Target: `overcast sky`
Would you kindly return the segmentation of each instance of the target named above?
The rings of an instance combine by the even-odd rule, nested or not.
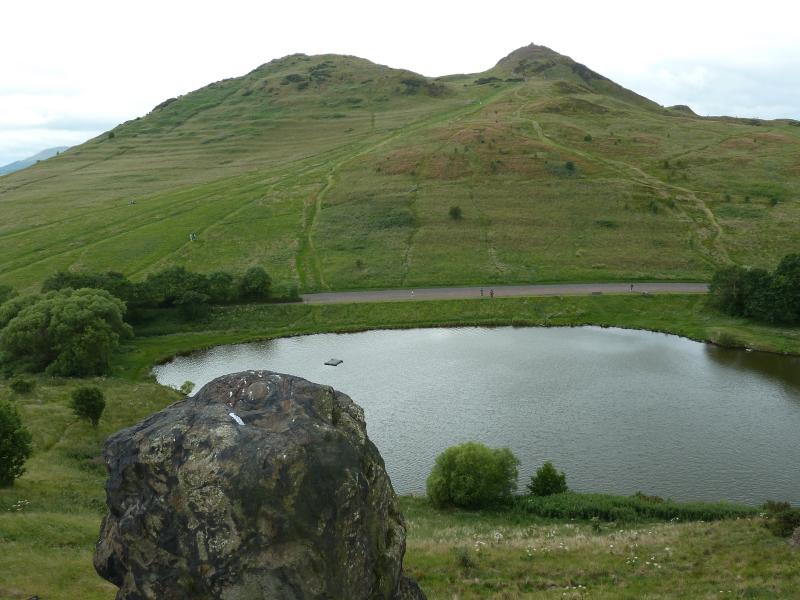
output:
[[[226,77],[239,76],[272,59],[296,52],[350,54],[431,76],[485,70],[514,49],[532,42],[547,46],[664,105],[689,104],[697,113],[769,118],[800,117],[800,2],[764,0],[757,3],[671,0],[667,2],[573,0],[565,2],[486,0],[381,2],[356,0],[287,2],[136,0],[42,0],[8,2],[0,11],[0,165],[29,156],[47,147],[77,144],[121,122],[145,114],[159,102]]]

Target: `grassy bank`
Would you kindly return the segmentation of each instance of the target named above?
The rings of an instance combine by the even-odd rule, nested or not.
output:
[[[439,511],[420,498],[402,498],[402,507],[408,521],[407,570],[418,579],[432,600],[459,598],[581,598],[694,598],[729,597],[792,597],[800,586],[800,554],[767,532],[751,508],[729,505],[650,504],[645,500],[599,495],[573,495],[549,500],[536,507],[517,506],[514,510],[489,512]],[[116,589],[93,573],[91,558],[103,513],[105,470],[99,454],[105,437],[180,398],[178,393],[149,382],[132,382],[115,377],[90,381],[103,389],[109,402],[97,429],[75,418],[68,407],[70,392],[84,381],[39,378],[34,391],[23,396],[12,392],[6,382],[0,383],[0,398],[15,403],[33,434],[35,451],[27,466],[27,473],[11,488],[0,490],[0,598],[14,600],[37,595],[46,600],[112,600]],[[683,522],[699,516],[716,522]],[[664,507],[664,513],[650,512],[647,506]],[[589,515],[615,520],[590,521]]]
[[[710,341],[774,352],[800,354],[800,329],[768,326],[729,316],[708,307],[704,295],[643,295],[618,295],[458,300],[321,305],[286,304],[282,305],[241,305],[215,308],[209,319],[195,323],[184,323],[175,312],[163,311],[153,315],[150,321],[137,327],[137,337],[118,354],[114,369],[114,374],[127,378],[137,378],[147,373],[153,364],[178,354],[213,345],[312,333],[357,331],[366,329],[447,326],[496,326],[509,325],[570,326],[591,324],[668,332],[703,341]]]
[[[800,598],[800,554],[762,528],[758,518],[713,522],[626,524],[603,524],[598,528],[584,521],[523,520],[507,513],[451,512],[434,511],[421,499],[404,499],[403,506],[409,527],[405,570],[418,579],[431,600],[486,598],[509,599],[523,598],[622,599],[751,598]]]

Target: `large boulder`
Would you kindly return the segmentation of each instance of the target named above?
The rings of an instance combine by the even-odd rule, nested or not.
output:
[[[367,436],[362,409],[343,393],[293,376],[264,371],[248,371],[220,377],[206,385],[193,397],[176,403],[107,439],[104,453],[110,476],[106,487],[108,508],[93,562],[99,574],[119,587],[118,600],[220,599],[224,600],[297,599],[424,599],[417,585],[402,574],[406,530],[397,500],[379,452]]]

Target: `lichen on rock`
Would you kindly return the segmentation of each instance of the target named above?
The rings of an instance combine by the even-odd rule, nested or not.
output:
[[[416,584],[402,574],[406,531],[398,502],[379,452],[367,436],[363,410],[343,393],[293,376],[263,371],[249,371],[220,377],[203,387],[195,396],[176,403],[109,438],[103,451],[110,475],[106,487],[108,508],[93,562],[99,574],[119,587],[117,600],[174,600],[187,598],[232,600],[371,599],[413,600],[425,597]]]

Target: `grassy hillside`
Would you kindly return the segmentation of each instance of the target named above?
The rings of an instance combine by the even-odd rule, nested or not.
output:
[[[136,278],[172,263],[203,271],[263,264],[280,284],[298,283],[302,291],[439,284],[636,279],[706,279],[716,266],[732,263],[773,267],[781,255],[800,247],[800,129],[797,122],[698,117],[684,107],[662,108],[566,57],[542,47],[532,46],[515,51],[486,73],[430,79],[353,57],[294,55],[265,64],[243,77],[221,81],[156,107],[152,112],[31,168],[0,180],[0,282],[31,289],[55,269],[116,269]],[[452,205],[462,208],[461,221],[447,216]]]

